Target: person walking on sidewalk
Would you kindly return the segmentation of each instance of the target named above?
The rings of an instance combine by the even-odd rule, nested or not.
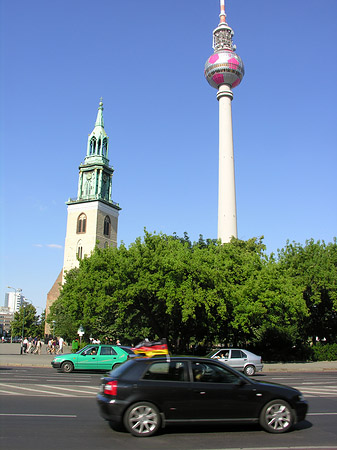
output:
[[[61,336],[58,341],[59,345],[59,353],[63,353],[63,350],[64,340]]]

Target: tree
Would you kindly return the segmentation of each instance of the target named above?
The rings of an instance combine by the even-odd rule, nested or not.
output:
[[[183,238],[161,234],[150,234],[145,230],[144,238],[139,238],[127,248],[123,243],[119,248],[97,249],[89,256],[80,261],[79,267],[68,272],[59,298],[52,306],[48,321],[55,321],[55,332],[69,340],[75,338],[78,327],[82,324],[88,337],[122,339],[125,343],[134,344],[145,338],[154,339],[167,338],[173,352],[186,352],[192,344],[199,344],[206,347],[216,343],[268,349],[269,355],[282,358],[288,355],[297,353],[307,340],[308,329],[313,325],[313,308],[304,293],[309,292],[303,279],[308,262],[308,253],[301,260],[295,250],[296,262],[289,248],[279,254],[278,260],[272,255],[268,257],[262,239],[253,238],[246,241],[233,238],[229,243],[222,244],[218,241],[200,238],[193,244],[185,233]],[[322,287],[322,275],[329,273],[319,297],[320,301],[324,300],[325,324],[332,320],[331,311],[328,307],[335,301],[335,266],[331,268],[331,262],[335,260],[335,249],[329,247],[329,257],[321,274],[317,273],[315,285]],[[327,292],[329,300],[322,294]],[[328,329],[332,331],[332,324]]]
[[[21,306],[18,312],[15,312],[13,320],[11,323],[11,336],[21,336],[23,331],[24,337],[28,336],[37,337],[35,336],[43,337],[43,330],[40,323],[39,317],[36,313],[36,308],[31,304],[26,304]]]
[[[327,244],[323,241],[315,242],[311,240],[306,241],[305,246],[297,243],[291,243],[287,242],[285,249],[279,251],[279,260],[281,267],[288,271],[289,275],[293,278],[300,289],[304,300],[310,313],[301,325],[302,334],[311,339],[314,344],[316,343],[316,337],[320,340],[325,339],[329,342],[336,342],[337,336],[337,244],[336,237],[332,243]]]

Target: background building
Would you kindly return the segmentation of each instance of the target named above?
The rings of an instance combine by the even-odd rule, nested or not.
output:
[[[9,309],[9,312],[14,313],[14,312],[18,312],[23,303],[25,297],[20,293],[20,292],[17,291],[13,292],[9,292],[5,294],[5,301],[4,306]]]
[[[0,307],[0,336],[5,336],[10,335],[11,325],[11,321],[13,320],[14,316],[14,312],[11,312],[9,307],[4,306],[6,307]]]

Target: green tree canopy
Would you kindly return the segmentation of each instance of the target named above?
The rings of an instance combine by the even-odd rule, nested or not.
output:
[[[69,340],[75,338],[78,327],[82,324],[88,336],[118,338],[127,343],[135,344],[144,338],[155,339],[166,337],[174,351],[186,351],[190,344],[221,342],[231,344],[255,343],[275,327],[280,331],[292,330],[291,345],[299,338],[292,332],[307,314],[307,308],[298,286],[286,270],[280,267],[274,258],[267,258],[262,240],[252,239],[245,241],[234,239],[229,243],[221,245],[218,241],[200,238],[198,242],[192,244],[187,235],[182,238],[160,234],[151,234],[145,231],[144,239],[139,238],[127,248],[123,244],[118,248],[96,249],[91,256],[81,260],[79,268],[68,272],[59,298],[52,307],[48,322],[55,321],[55,332]]]
[[[36,312],[36,308],[31,304],[28,303],[22,306],[21,306],[18,312],[15,312],[13,320],[11,323],[11,336],[21,336],[23,331],[23,337],[29,337],[27,336],[38,337],[44,337],[44,312],[41,318]]]

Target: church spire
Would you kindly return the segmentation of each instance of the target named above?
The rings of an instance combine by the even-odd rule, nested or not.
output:
[[[97,115],[96,124],[95,122],[95,127],[100,127],[104,128],[103,111],[103,100],[101,96],[100,101]]]
[[[87,148],[87,153],[85,163],[88,163],[88,158],[92,159],[95,158],[95,160],[101,159],[103,163],[108,164],[108,137],[104,129],[103,108],[103,103],[101,97],[98,109],[97,116],[94,129],[90,135],[89,133]]]
[[[117,210],[120,209],[119,205],[112,201],[112,179],[114,168],[109,166],[108,151],[108,147],[109,139],[104,129],[103,110],[103,102],[101,97],[99,104],[95,125],[93,130],[88,136],[86,157],[83,163],[79,167],[79,171],[78,194],[76,199],[70,199],[68,203],[78,203],[96,201],[100,201],[110,205]]]

